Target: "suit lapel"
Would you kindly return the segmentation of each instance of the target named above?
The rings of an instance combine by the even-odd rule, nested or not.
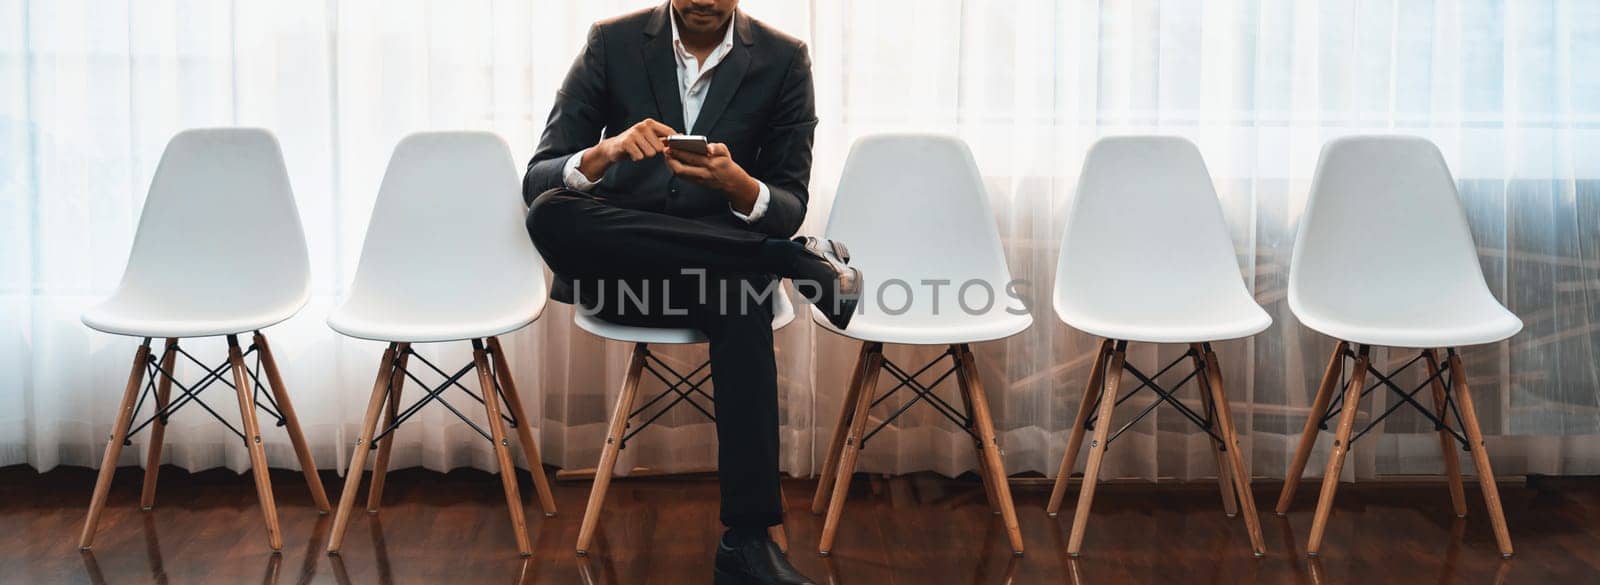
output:
[[[748,69],[750,60],[748,50],[736,42],[734,48],[714,70],[710,88],[691,134],[703,135],[715,126],[740,85]]]
[[[677,67],[673,51],[671,34],[667,20],[670,16],[668,5],[663,4],[655,12],[644,30],[646,36],[651,37],[642,45],[642,57],[656,105],[662,122],[681,132],[688,132],[683,119],[683,107],[678,88]]]
[[[740,10],[734,16],[735,41],[730,52],[716,68],[713,74],[710,88],[691,134],[704,135],[716,125],[742,82],[750,65],[749,45],[753,42],[750,32],[748,17]]]

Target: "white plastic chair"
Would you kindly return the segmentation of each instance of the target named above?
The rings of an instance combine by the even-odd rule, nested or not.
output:
[[[1249,475],[1240,452],[1219,363],[1210,343],[1255,335],[1270,326],[1272,320],[1255,301],[1244,283],[1221,207],[1199,150],[1185,138],[1156,136],[1105,137],[1094,144],[1086,156],[1062,241],[1053,296],[1056,315],[1069,326],[1102,337],[1046,513],[1057,515],[1092,413],[1098,411],[1067,550],[1073,557],[1079,554],[1105,450],[1118,435],[1111,428],[1114,405],[1147,387],[1156,394],[1149,407],[1121,428],[1126,429],[1165,401],[1210,435],[1225,509],[1230,517],[1242,506],[1253,552],[1263,557],[1265,548],[1251,491]],[[1151,377],[1125,361],[1128,342],[1189,344],[1189,350]],[[1176,398],[1176,391],[1192,377],[1197,379],[1202,408],[1197,412]],[[1191,362],[1193,372],[1172,387],[1162,387],[1156,377],[1184,361]],[[1118,400],[1118,389],[1125,370],[1142,383]]]
[[[708,402],[713,398],[699,388],[712,378],[708,359],[685,374],[656,357],[649,349],[649,345],[677,345],[707,343],[707,339],[700,331],[690,328],[646,327],[616,324],[584,310],[577,310],[573,320],[579,328],[601,338],[634,344],[618,400],[609,421],[606,441],[602,448],[576,545],[576,553],[586,557],[601,515],[606,495],[621,450],[626,443],[682,400],[704,414],[710,412],[693,397],[698,395]],[[781,286],[774,295],[772,329],[776,332],[791,323],[796,314],[792,303]],[[639,404],[638,387],[645,371],[664,384],[664,389],[657,395]],[[774,541],[787,551],[786,535],[781,524],[770,529]],[[663,406],[647,416],[645,410],[672,395]]]
[[[828,510],[818,553],[830,554],[857,459],[866,439],[905,410],[899,410],[869,433],[867,426],[880,372],[886,370],[900,382],[890,393],[909,386],[915,395],[911,402],[927,402],[973,436],[988,501],[1002,516],[1014,553],[1022,555],[1023,545],[986,397],[970,347],[972,343],[1002,339],[1025,330],[1033,320],[1012,292],[1012,280],[979,169],[965,143],[956,137],[914,134],[890,134],[862,137],[851,147],[829,218],[825,236],[849,245],[852,265],[862,270],[866,285],[861,309],[844,331],[837,330],[813,307],[813,321],[840,335],[863,341],[812,503],[813,514]],[[965,412],[959,412],[906,370],[887,360],[882,353],[884,343],[949,346],[934,363],[949,357],[953,365],[939,380],[955,373]],[[946,282],[926,286],[925,281]]]
[[[133,432],[152,427],[140,507],[152,509],[165,429],[170,416],[189,403],[197,403],[246,442],[272,550],[282,549],[282,541],[256,413],[258,406],[286,426],[317,508],[327,512],[329,504],[267,340],[260,330],[294,316],[308,299],[309,265],[302,229],[279,146],[271,132],[250,127],[185,130],[171,139],[156,169],[122,280],[112,297],[83,313],[82,321],[93,329],[112,334],[141,337],[113,431],[110,436],[79,545],[90,549],[122,447]],[[199,393],[219,381],[235,388],[244,429],[236,429],[197,397]],[[180,338],[226,335],[229,360],[216,368],[202,363],[178,346]],[[174,380],[176,360],[180,354],[209,373],[192,387]],[[262,383],[243,360],[253,352],[268,379],[271,394],[261,394]],[[153,413],[142,424],[132,424],[146,397],[154,397]],[[150,353],[151,338],[165,338],[165,347],[159,360]],[[252,346],[241,352],[237,335],[253,331]],[[174,383],[184,392],[176,401],[169,400]]]
[[[1405,403],[1435,423],[1439,436],[1455,512],[1464,517],[1466,510],[1455,443],[1472,453],[1500,552],[1509,559],[1513,551],[1465,374],[1456,347],[1503,341],[1518,332],[1523,324],[1494,297],[1484,281],[1474,243],[1450,173],[1438,149],[1426,139],[1403,136],[1359,136],[1331,141],[1323,148],[1290,265],[1288,305],[1303,325],[1338,339],[1312,406],[1275,511],[1286,513],[1321,426],[1337,414],[1339,418],[1306,553],[1317,556],[1349,445]],[[1359,401],[1380,385],[1396,393],[1397,402],[1352,437]],[[1371,346],[1421,349],[1420,354],[1392,372],[1382,373],[1369,363]],[[1429,376],[1416,390],[1402,389],[1393,381],[1399,373],[1421,360]],[[1333,398],[1348,359],[1355,362],[1346,388],[1338,401]],[[1430,385],[1434,401],[1433,412],[1410,397]],[[1379,381],[1373,388],[1364,387],[1369,373]],[[1449,425],[1451,417],[1458,421],[1461,433]],[[1442,367],[1437,348],[1446,349]]]
[[[397,145],[379,190],[349,298],[328,318],[329,326],[344,335],[387,342],[346,478],[327,551],[335,554],[341,547],[369,449],[378,451],[368,498],[368,512],[378,511],[394,432],[405,420],[433,401],[444,405],[493,444],[519,550],[525,557],[531,553],[510,447],[502,421],[514,426],[546,516],[554,515],[556,510],[532,433],[498,336],[524,328],[543,312],[548,292],[541,261],[523,228],[519,178],[506,143],[494,133],[468,132],[420,132],[406,137]],[[413,344],[470,340],[474,361],[448,374],[411,349]],[[485,431],[441,396],[453,385],[484,405],[489,425]],[[446,380],[431,388],[407,369],[413,357]],[[425,396],[402,411],[399,404],[407,377],[426,388]],[[475,394],[457,381],[476,369],[480,391]],[[385,403],[382,430],[377,427]]]

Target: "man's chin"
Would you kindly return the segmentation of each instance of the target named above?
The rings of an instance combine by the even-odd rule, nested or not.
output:
[[[702,34],[715,32],[720,30],[726,19],[723,16],[715,15],[689,14],[683,16],[683,24],[693,32]]]

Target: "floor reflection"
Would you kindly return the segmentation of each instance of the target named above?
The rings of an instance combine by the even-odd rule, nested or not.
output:
[[[1066,545],[1067,541],[1064,531],[1064,523],[1052,517],[1048,523],[1052,549],[1059,557],[1064,575],[1064,581],[1072,585],[1084,585],[1085,581],[1077,559],[1066,553]]]
[[[986,524],[980,550],[986,552],[979,557],[974,576],[971,582],[980,585],[994,582],[990,575],[993,559],[996,555],[991,553],[997,550],[1006,555],[1007,563],[1002,572],[1002,579],[998,582],[1005,585],[1009,585],[1013,583],[1022,558],[1015,555],[1011,549],[1009,538],[1002,538],[1001,533],[1003,532],[999,518],[995,518]]]
[[[1466,530],[1467,520],[1463,517],[1454,517],[1450,526],[1446,546],[1439,567],[1436,582],[1441,584],[1458,582],[1461,557]],[[1312,585],[1329,585],[1342,582],[1338,577],[1330,575],[1324,565],[1322,557],[1305,557],[1306,573]],[[1502,559],[1497,566],[1491,583],[1498,585],[1505,584],[1512,566],[1512,561]],[[1279,518],[1285,537],[1285,545],[1292,558],[1300,558],[1286,518]]]
[[[577,568],[584,585],[613,585],[619,582],[615,568],[611,562],[610,545],[604,528],[596,532],[594,544],[588,554],[583,556],[577,556]]]
[[[140,511],[141,534],[144,547],[144,556],[148,573],[148,581],[161,585],[169,584],[169,577],[166,567],[166,558],[163,552],[155,515],[147,511]],[[96,585],[102,585],[108,582],[94,550],[79,550],[79,555],[89,582]],[[261,582],[270,585],[280,582],[283,555],[277,551],[266,555],[266,564]],[[302,566],[300,583],[308,582],[315,571],[315,560],[308,549],[306,563]],[[319,521],[319,529],[307,548],[318,546],[318,537],[321,533]]]
[[[597,585],[605,581],[601,578],[591,557],[586,555],[578,558],[577,566],[580,577],[585,585]]]
[[[387,543],[384,534],[381,517],[370,513],[367,517],[368,526],[371,536],[378,585],[390,585],[394,584],[392,566],[389,559]],[[342,554],[329,554],[325,557],[329,560],[336,583],[343,585],[349,585],[353,582],[350,577]]]
[[[79,554],[90,582],[95,585],[104,585],[106,581],[98,563],[92,550],[81,550]]]
[[[819,557],[824,567],[826,580],[829,585],[843,585],[835,559],[831,555]]]
[[[1287,554],[1285,558],[1291,559],[1296,559],[1300,557],[1297,546],[1297,541],[1288,517],[1274,514],[1271,519],[1279,529],[1280,541],[1280,545]]]
[[[159,538],[153,514],[141,512],[142,528],[146,546],[146,556],[152,581],[160,585],[166,585],[168,580],[163,561]]]
[[[328,557],[335,581],[341,585],[346,585],[352,583],[347,570],[343,561],[342,555],[338,554],[331,554]]]
[[[313,564],[325,558],[330,566],[334,581],[342,585],[374,583],[381,585],[394,585],[397,568],[391,559],[390,545],[381,515],[365,514],[368,532],[370,536],[372,560],[372,576],[362,573],[360,549],[348,540],[343,554],[326,554],[324,550],[327,534],[325,518],[319,520],[313,541],[307,545],[307,564]],[[533,547],[537,554],[527,557],[517,556],[512,548],[507,554],[508,562],[502,564],[497,561],[485,565],[491,575],[510,576],[515,583],[526,584],[557,582],[542,573],[546,565],[538,552],[553,546],[560,537],[563,525],[559,522],[547,521],[539,524],[534,534]],[[586,569],[581,561],[577,566],[585,583],[615,583],[615,578],[595,579],[593,570]],[[358,572],[353,577],[345,556],[356,552],[353,560]],[[468,563],[456,567],[465,573],[480,569]],[[397,569],[403,576],[416,569],[408,564]],[[597,538],[597,545],[602,548],[605,544],[603,531]],[[400,560],[403,564],[410,559],[407,552],[400,552]],[[481,581],[481,577],[463,577],[462,580]],[[491,581],[500,582],[500,577]]]
[[[788,527],[795,564],[822,584],[858,585],[882,582],[1119,584],[1146,583],[1297,585],[1407,583],[1551,583],[1576,585],[1593,581],[1593,559],[1582,546],[1600,510],[1600,491],[1589,486],[1558,492],[1511,491],[1506,505],[1520,511],[1517,559],[1500,561],[1483,516],[1456,520],[1439,494],[1422,489],[1375,487],[1384,505],[1363,502],[1359,489],[1338,512],[1323,558],[1307,558],[1304,545],[1312,514],[1304,510],[1282,518],[1262,513],[1269,556],[1251,560],[1242,527],[1221,517],[1211,487],[1111,496],[1097,518],[1095,538],[1081,559],[1065,554],[1072,522],[1042,518],[1045,490],[1023,491],[1028,557],[1012,557],[1005,528],[998,518],[978,513],[984,494],[972,484],[946,485],[915,479],[865,498],[881,507],[862,514],[884,524],[854,533],[842,555],[820,558],[813,551],[824,518],[798,515]],[[147,512],[120,509],[108,516],[99,548],[79,553],[74,540],[82,517],[76,492],[40,512],[28,507],[0,509],[0,548],[13,554],[0,557],[0,583],[307,583],[504,582],[609,585],[646,582],[699,583],[709,581],[711,559],[698,551],[712,540],[685,532],[716,523],[717,485],[703,481],[628,485],[638,517],[602,526],[589,557],[576,557],[571,548],[578,516],[529,523],[535,556],[519,558],[511,544],[501,499],[467,490],[495,480],[486,474],[417,489],[382,516],[357,514],[344,557],[326,554],[332,521],[299,502],[284,505],[284,551],[269,554],[249,491],[201,490],[174,500],[182,506]],[[579,486],[560,484],[565,503],[577,510],[588,493]],[[24,522],[5,524],[25,513]]]
[[[1081,568],[1077,559],[1068,557],[1064,562],[1064,571],[1066,575],[1066,582],[1072,585],[1082,585],[1086,582],[1083,577]]]
[[[1310,580],[1313,585],[1322,585],[1327,582],[1321,559],[1320,557],[1307,557],[1307,570]]]
[[[272,554],[268,556],[268,561],[264,576],[261,582],[268,585],[272,585],[279,582],[279,573],[283,556],[280,554]]]
[[[1449,545],[1446,550],[1440,572],[1438,583],[1449,583],[1454,582],[1457,564],[1459,557],[1465,532],[1466,522],[1465,517],[1456,517],[1451,524]]]
[[[538,554],[547,544],[556,542],[560,538],[561,523],[553,521],[540,522],[539,529],[534,539],[535,556],[524,558],[518,576],[517,584],[529,584],[540,583],[540,575],[545,563],[540,562]]]

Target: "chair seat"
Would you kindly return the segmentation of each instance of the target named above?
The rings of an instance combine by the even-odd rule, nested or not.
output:
[[[1033,322],[1030,314],[1013,314],[1000,308],[978,315],[972,315],[962,312],[941,314],[937,319],[913,319],[882,313],[856,314],[845,331],[835,327],[813,306],[812,320],[829,331],[858,340],[886,343],[920,345],[941,345],[984,342],[1006,338],[1026,330]]]
[[[687,344],[704,343],[708,340],[698,330],[687,328],[664,328],[642,327],[616,324],[580,310],[575,312],[574,321],[579,328],[592,334],[605,338],[623,342],[657,344]],[[786,326],[795,319],[795,309],[787,294],[776,294],[772,328],[776,331]]]
[[[497,307],[495,312],[476,310],[469,306],[451,312],[437,311],[410,311],[388,310],[371,303],[347,302],[334,311],[328,320],[328,325],[339,333],[353,337],[377,341],[421,343],[465,340],[499,336],[522,328],[536,320],[545,308],[547,296],[540,293],[519,306],[510,308]]]
[[[1183,306],[1191,303],[1151,302],[1136,310],[1122,311],[1112,315],[1083,310],[1067,305],[1056,305],[1057,316],[1070,327],[1104,338],[1145,343],[1196,343],[1220,341],[1251,336],[1269,328],[1273,320],[1264,310],[1246,295],[1226,300],[1211,298],[1196,306]]]
[[[209,307],[198,307],[190,303],[168,302],[154,302],[119,294],[85,311],[80,320],[88,327],[106,333],[140,337],[163,338],[189,338],[236,334],[265,328],[287,320],[304,306],[306,299],[269,306],[250,308],[213,306]]]
[[[1312,329],[1335,338],[1358,344],[1407,348],[1443,348],[1469,346],[1496,342],[1509,338],[1521,330],[1523,323],[1512,313],[1496,303],[1472,310],[1444,305],[1432,305],[1407,312],[1396,308],[1380,313],[1368,313],[1357,316],[1335,315],[1291,306],[1301,323]]]

